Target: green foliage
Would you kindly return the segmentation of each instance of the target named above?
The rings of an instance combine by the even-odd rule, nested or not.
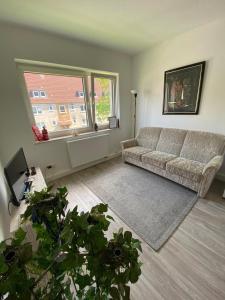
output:
[[[111,99],[110,101],[109,79],[105,78],[99,78],[97,79],[101,87],[101,89],[103,93],[103,95],[99,97],[97,102],[96,103],[96,110],[97,122],[102,124],[103,123],[107,123],[108,119],[108,118],[110,115],[111,110],[110,105]]]
[[[91,300],[114,299],[130,299],[130,283],[136,283],[141,273],[141,264],[139,260],[139,253],[141,249],[140,241],[133,238],[131,232],[121,229],[110,239],[106,238],[106,233],[113,218],[107,214],[108,206],[102,203],[95,206],[88,212],[79,212],[77,206],[71,211],[65,212],[68,203],[66,199],[67,195],[67,188],[60,188],[54,193],[49,188],[40,192],[36,192],[30,195],[29,204],[23,217],[24,221],[31,220],[37,236],[38,246],[37,251],[32,251],[31,245],[25,242],[26,235],[22,228],[18,229],[13,238],[0,243],[0,300],[6,294],[8,299],[79,299]]]
[[[15,233],[14,239],[13,237],[5,241],[1,242],[0,247],[0,300],[4,295],[9,294],[8,299],[20,299],[22,300],[31,299],[32,292],[33,278],[30,277],[27,272],[26,265],[31,261],[33,256],[31,244],[24,242],[25,237],[25,233],[20,227]]]
[[[107,123],[108,119],[108,118],[110,115],[110,110],[111,112],[110,105],[110,101],[109,96],[101,96],[100,98],[99,96],[98,102],[96,104],[96,111],[97,121],[101,123]]]

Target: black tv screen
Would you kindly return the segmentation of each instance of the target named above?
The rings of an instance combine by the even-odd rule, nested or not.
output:
[[[28,168],[27,162],[22,148],[20,148],[7,165],[4,170],[6,178],[12,194],[13,199],[12,200],[14,204],[19,205],[19,203],[24,197],[24,193],[26,186],[25,182],[26,184],[27,177],[26,175]]]

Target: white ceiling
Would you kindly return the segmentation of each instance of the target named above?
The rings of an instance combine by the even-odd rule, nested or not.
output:
[[[65,35],[72,38],[76,38],[96,44],[124,51],[131,54],[139,52],[156,43],[175,35],[223,17],[225,16],[225,0],[110,0],[8,0],[0,0],[0,20],[16,23],[41,29]]]

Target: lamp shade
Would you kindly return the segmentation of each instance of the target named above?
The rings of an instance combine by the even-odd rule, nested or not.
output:
[[[134,95],[136,94],[137,96],[137,90],[132,89],[131,91],[130,89],[130,93]]]

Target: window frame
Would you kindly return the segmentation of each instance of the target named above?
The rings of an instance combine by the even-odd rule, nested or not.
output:
[[[85,93],[86,92],[82,91],[77,92],[79,93],[79,98],[84,98]]]
[[[32,98],[40,98],[39,90],[32,90]],[[37,93],[37,95],[34,94]]]
[[[51,125],[56,127],[58,123],[57,121],[53,119],[52,121],[51,119]]]
[[[80,107],[80,112],[85,113],[86,113],[86,105],[85,104],[81,104]]]
[[[48,111],[50,112],[54,112],[55,111],[54,104],[48,104]],[[49,108],[52,107],[52,109]]]
[[[94,77],[98,76],[101,78],[105,77],[111,79],[115,81],[115,101],[118,105],[113,109],[117,111],[115,112],[118,119],[120,115],[119,104],[119,74],[110,72],[98,71],[90,69],[82,68],[75,67],[66,65],[61,65],[50,63],[38,62],[20,59],[15,59],[16,66],[17,68],[19,81],[22,88],[22,92],[31,125],[36,124],[34,115],[32,110],[32,106],[24,77],[24,73],[32,73],[43,74],[56,75],[78,77],[82,78],[83,82],[84,102],[86,109],[85,114],[86,112],[87,127],[74,128],[58,130],[54,132],[49,132],[49,139],[69,136],[73,135],[74,129],[80,134],[90,132],[94,132],[95,130],[94,126],[95,122],[95,101],[93,93],[94,81]],[[109,128],[109,124],[103,125],[105,126],[100,125],[98,129],[104,129]],[[89,94],[89,88],[91,92],[91,97]],[[91,82],[89,87],[89,77]],[[69,111],[71,109],[68,107]]]
[[[61,113],[67,113],[67,109],[65,104],[59,104],[59,113],[63,114]],[[64,107],[64,109],[62,112],[61,107]]]
[[[44,114],[43,113],[43,111],[41,107],[37,104],[33,105],[32,106],[32,113],[37,116],[40,115]],[[36,113],[34,113],[33,108],[37,109],[36,110]]]
[[[39,90],[40,99],[41,98],[47,98],[47,95],[45,91],[43,90]],[[44,93],[44,95],[41,95],[41,93]]]
[[[74,103],[70,103],[72,104],[69,104],[69,110],[73,112],[76,111],[76,108]]]
[[[97,94],[95,91],[94,86],[94,79],[97,78],[104,78],[108,79],[112,81],[112,92],[111,115],[113,116],[117,116],[118,118],[118,110],[117,106],[118,98],[118,78],[115,76],[108,75],[106,74],[96,73],[92,73],[91,76],[91,94],[92,102],[92,109],[94,112],[94,117],[93,115],[94,123],[96,123],[96,119],[95,106],[96,108],[95,100]],[[100,129],[104,129],[109,128],[107,123],[103,124],[98,124],[98,128]]]

